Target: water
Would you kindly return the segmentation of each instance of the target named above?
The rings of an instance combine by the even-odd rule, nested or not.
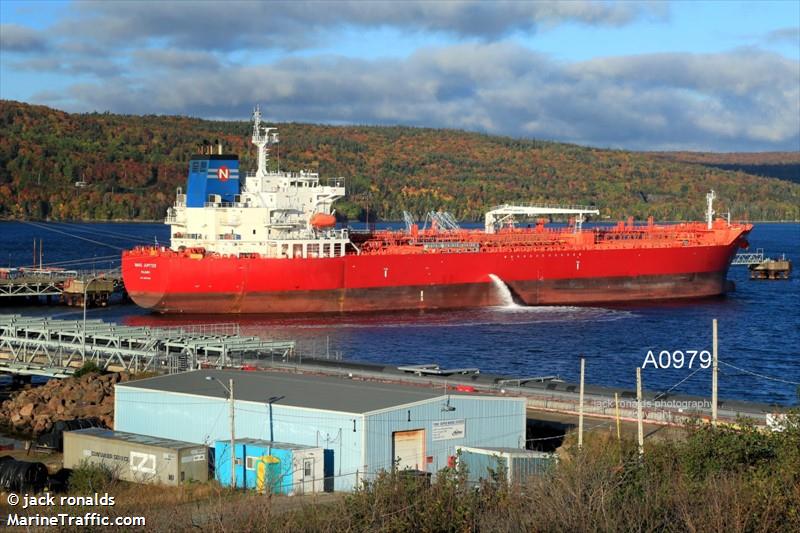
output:
[[[719,318],[720,360],[746,370],[781,380],[777,381],[749,375],[724,364],[720,368],[720,397],[790,405],[798,403],[797,385],[800,381],[800,274],[796,269],[790,281],[749,281],[747,267],[732,267],[729,276],[736,284],[736,291],[722,298],[654,304],[636,304],[595,307],[528,307],[511,304],[492,308],[441,312],[408,312],[313,316],[232,316],[172,317],[153,315],[131,305],[89,310],[90,317],[132,324],[167,325],[187,323],[239,321],[244,333],[277,339],[295,339],[303,351],[324,355],[329,341],[331,351],[341,351],[346,358],[393,364],[418,364],[435,362],[447,367],[477,366],[483,371],[522,377],[556,374],[570,381],[579,380],[579,355],[585,355],[588,383],[635,389],[635,369],[643,363],[649,351],[711,350],[711,319]],[[117,265],[119,250],[139,243],[168,242],[168,228],[161,224],[52,224],[33,226],[20,223],[0,223],[0,263],[31,264],[33,238],[44,240],[44,261],[86,260],[77,267],[100,268]],[[710,396],[711,369],[698,369],[697,359],[691,368],[655,369],[651,364],[642,370],[645,389],[666,390],[693,374],[672,392]],[[758,224],[750,237],[751,249],[762,248],[773,257],[783,252],[800,266],[800,224]],[[8,308],[11,312],[77,318],[82,311],[63,307]],[[498,279],[498,291],[509,289]],[[103,246],[70,235],[101,242]]]
[[[508,309],[515,309],[523,307],[515,302],[511,290],[505,282],[495,274],[489,274],[489,277],[492,281],[500,298],[502,305],[501,307]]]

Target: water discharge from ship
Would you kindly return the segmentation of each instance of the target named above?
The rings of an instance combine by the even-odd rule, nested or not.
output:
[[[515,302],[512,292],[506,283],[498,276],[490,273],[489,276],[495,287],[500,298],[502,308],[521,308],[522,306]]]

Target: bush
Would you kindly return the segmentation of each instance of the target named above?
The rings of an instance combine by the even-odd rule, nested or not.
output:
[[[117,482],[117,476],[115,471],[107,465],[97,464],[91,464],[84,460],[78,467],[74,469],[69,477],[68,485],[71,492],[82,494],[92,494],[95,492],[108,492]]]
[[[85,375],[92,373],[102,374],[104,370],[97,365],[97,364],[92,361],[88,361],[83,364],[83,366],[74,373],[74,377],[79,378]]]
[[[442,470],[430,483],[395,472],[382,472],[337,504],[311,507],[282,515],[282,522],[274,530],[289,531],[336,530],[361,531],[523,531],[536,532],[569,531],[800,531],[800,430],[795,417],[785,431],[770,433],[742,423],[741,428],[692,427],[683,441],[646,442],[644,459],[639,458],[637,444],[628,438],[619,443],[610,434],[594,433],[585,436],[583,450],[578,450],[571,436],[560,451],[560,463],[549,473],[524,480],[518,485],[508,486],[501,471],[476,486],[469,481],[463,468]]]

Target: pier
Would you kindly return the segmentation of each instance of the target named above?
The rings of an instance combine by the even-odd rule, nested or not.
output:
[[[784,257],[777,260],[769,259],[757,264],[749,266],[751,280],[788,280],[792,270],[792,262]]]
[[[258,361],[263,358],[288,358],[295,350],[295,341],[267,341],[251,336],[242,336],[238,324],[211,324],[160,328],[132,327],[96,320],[81,321],[26,317],[19,315],[0,315],[0,372],[21,375],[38,375],[58,378],[69,376],[89,361],[104,369],[118,371],[172,373],[201,368],[216,368],[242,366],[248,361]]]
[[[763,249],[759,248],[754,252],[740,252],[732,259],[731,266],[739,265],[749,267],[750,280],[788,280],[792,270],[792,262],[783,255],[780,259],[765,258]]]
[[[121,270],[117,269],[100,272],[92,271],[2,268],[0,272],[0,298],[8,299],[15,298],[24,298],[37,301],[44,296],[47,303],[61,302],[74,306],[83,306],[85,298],[87,306],[107,306],[111,294],[118,291],[124,292]]]

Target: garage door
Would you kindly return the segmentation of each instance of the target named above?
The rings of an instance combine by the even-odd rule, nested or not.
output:
[[[425,459],[425,432],[423,428],[418,430],[395,432],[393,434],[393,455],[398,469],[404,469],[408,468],[418,470],[426,470]]]

